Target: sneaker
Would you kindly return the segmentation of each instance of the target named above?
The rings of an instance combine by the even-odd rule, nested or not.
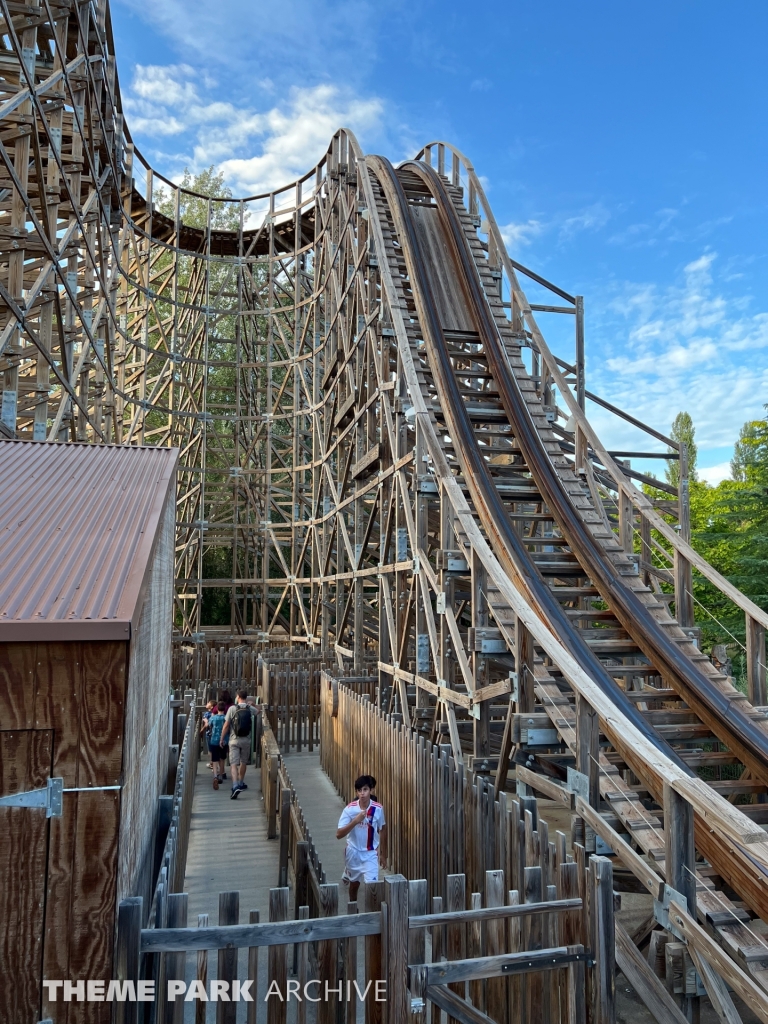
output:
[[[241,782],[240,784],[239,782],[239,788],[243,790],[247,789],[248,787],[246,783]]]
[[[238,795],[239,797],[240,790],[237,786],[232,789],[230,799],[237,799]]]
[[[219,787],[219,779],[216,775],[213,779],[213,789],[218,791]]]

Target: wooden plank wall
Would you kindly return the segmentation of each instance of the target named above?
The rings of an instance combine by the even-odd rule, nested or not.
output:
[[[138,626],[131,641],[126,702],[122,801],[117,878],[118,898],[142,895],[147,913],[151,900],[152,872],[159,796],[165,792],[170,739],[169,718],[173,593],[174,520],[175,510],[173,501],[168,500],[151,567],[151,578]]]
[[[62,817],[46,820],[48,851],[41,975],[48,978],[111,977],[116,889],[117,846],[120,806],[119,791],[99,789],[121,783],[124,695],[128,652],[126,642],[0,644],[0,727],[4,734],[25,730],[52,735],[52,762],[46,775],[63,777],[65,789],[93,788],[92,792],[64,792]],[[19,892],[19,902],[2,923],[9,940],[26,946],[32,921],[23,917],[27,894]],[[90,1009],[73,1010],[75,1003],[60,1003],[55,1007],[57,1024],[70,1024],[70,1020],[99,1020],[95,1004],[82,1004]],[[14,830],[0,830],[0,863],[10,864]],[[44,816],[45,811],[11,809],[5,815]],[[43,1002],[37,1019],[51,1016],[54,1008]],[[2,1016],[3,1020],[18,1020],[16,1013]],[[0,963],[0,976],[9,976]]]

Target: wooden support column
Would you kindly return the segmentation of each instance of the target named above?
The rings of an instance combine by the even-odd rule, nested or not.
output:
[[[694,625],[692,570],[690,562],[675,549],[674,556],[674,577],[676,618],[681,627],[690,627]],[[688,450],[687,443],[681,442],[679,452],[678,512],[680,539],[690,543],[690,504]]]
[[[747,615],[746,620],[746,645],[748,694],[750,702],[755,706],[765,706],[768,702],[768,695],[766,691],[766,650],[765,627]]]
[[[689,915],[696,920],[696,887],[695,866],[694,811],[690,803],[665,783],[663,793],[666,875],[667,884],[686,898]],[[680,1001],[681,1008],[690,1022],[699,1022],[699,998],[694,996],[681,996]]]
[[[475,628],[488,626],[487,585],[486,572],[475,551],[473,549],[471,568],[472,624]],[[490,701],[482,701],[475,709],[476,716],[473,721],[473,751],[475,758],[490,757]],[[483,653],[475,650],[472,654],[472,669],[475,685],[479,689],[488,684],[487,659]]]
[[[588,802],[592,808],[599,811],[599,720],[596,712],[582,696],[576,695],[576,713],[577,717],[576,728],[576,767],[579,772],[589,779]],[[595,834],[591,827],[584,822],[584,844],[587,852],[595,852]]]
[[[575,296],[576,374],[576,397],[579,407],[583,410],[585,406],[585,352],[584,329],[584,303],[583,296]]]
[[[529,713],[533,710],[535,701],[534,690],[534,654],[533,641],[531,635],[521,620],[516,617],[515,622],[515,663],[518,681],[518,690],[517,713]]]
[[[634,510],[630,497],[622,488],[619,492],[619,539],[623,550],[627,553],[633,553],[633,520]]]
[[[594,960],[592,995],[593,1021],[597,1024],[615,1024],[616,1018],[615,991],[615,936],[613,880],[612,864],[607,858],[591,856],[589,864],[589,878],[594,918],[593,938],[594,942],[593,956]]]
[[[422,426],[417,416],[415,427],[416,438],[414,471],[416,552],[426,552],[428,548],[428,498],[421,488],[421,481],[427,479],[427,450]],[[416,602],[415,617],[415,633],[416,675],[430,677],[430,646],[425,607],[425,603],[430,599],[423,582],[423,576],[417,585],[419,597]],[[429,693],[416,685],[416,708],[429,708]]]

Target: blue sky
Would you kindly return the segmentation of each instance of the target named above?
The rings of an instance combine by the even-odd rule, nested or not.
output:
[[[452,142],[466,153],[487,184],[488,197],[514,257],[585,299],[588,387],[664,431],[681,408],[690,412],[696,425],[701,474],[714,482],[726,475],[734,441],[744,420],[760,417],[768,397],[768,87],[768,5],[762,0],[743,0],[725,7],[710,0],[649,0],[643,4],[584,2],[471,3],[433,0],[283,0],[279,3],[242,0],[112,0],[112,15],[120,79],[130,128],[144,155],[167,176],[217,163],[239,196],[285,183],[315,164],[339,124],[354,129],[365,149],[403,160],[437,137]],[[635,447],[639,437],[592,409],[600,431],[612,447]],[[569,358],[572,344],[562,322],[540,324],[558,352]]]

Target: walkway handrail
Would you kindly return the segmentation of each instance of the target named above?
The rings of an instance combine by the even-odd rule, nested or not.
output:
[[[193,699],[189,707],[176,771],[170,825],[164,847],[149,920],[153,927],[162,928],[166,923],[166,901],[168,894],[179,892],[183,889],[185,873],[192,804],[200,743],[198,707]]]
[[[279,838],[279,885],[287,886],[289,863],[293,865],[295,898],[295,908],[298,916],[298,908],[305,905],[318,911],[321,907],[321,888],[325,883],[325,876],[319,856],[269,722],[264,720],[261,741],[261,780],[264,808],[268,822],[268,839]]]

